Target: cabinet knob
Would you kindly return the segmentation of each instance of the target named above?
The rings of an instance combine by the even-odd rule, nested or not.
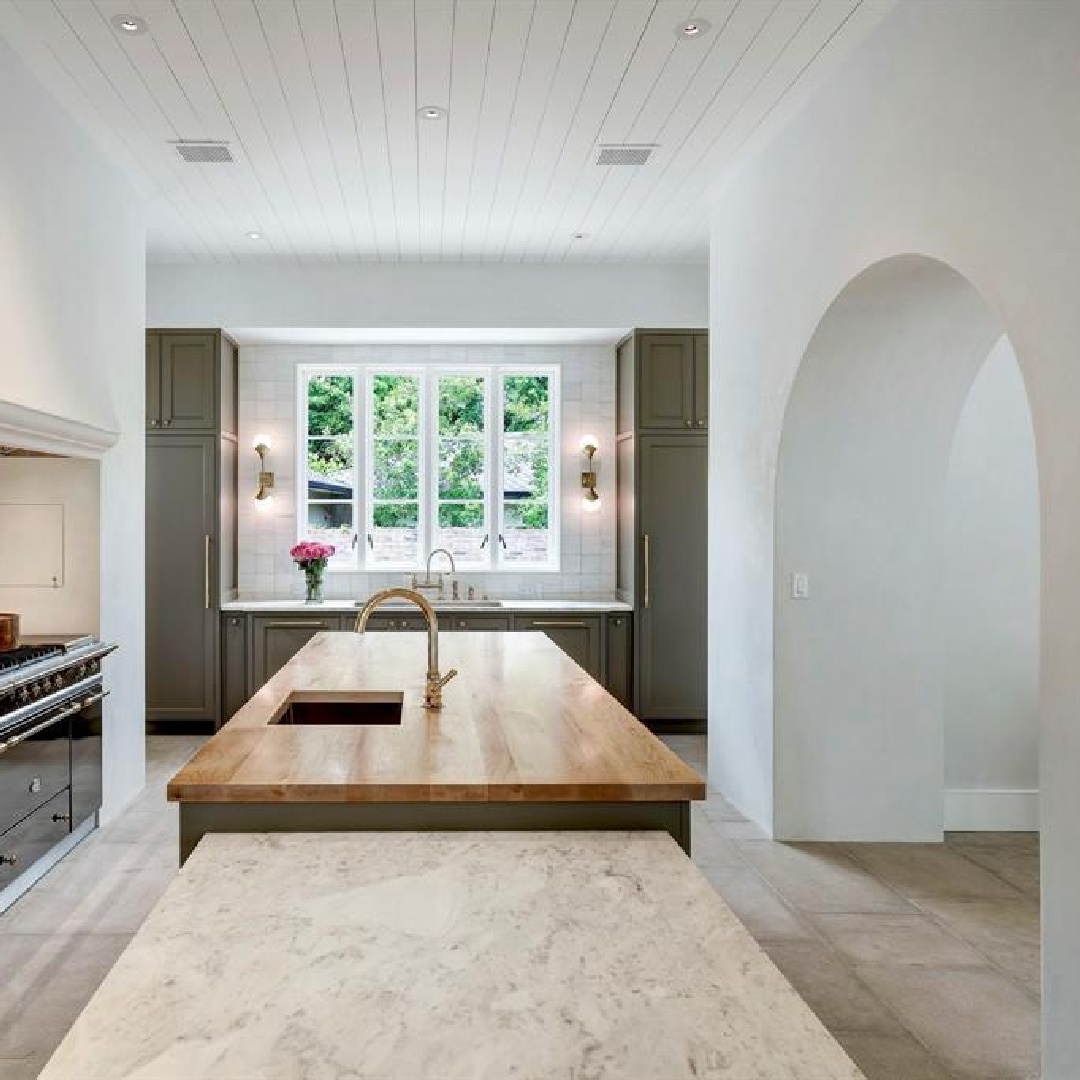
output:
[[[704,428],[705,426],[705,421],[703,420],[698,420],[697,423],[697,427],[700,428]]]
[[[158,425],[158,420],[156,419],[151,419],[150,422],[150,426],[153,427],[157,427]]]
[[[692,420],[688,418],[688,419],[685,420],[685,426],[689,429],[692,425]]]
[[[165,419],[163,423],[165,427],[170,426],[171,426],[172,420],[170,419]]]

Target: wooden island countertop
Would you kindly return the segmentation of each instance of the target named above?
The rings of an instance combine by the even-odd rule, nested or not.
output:
[[[323,632],[315,636],[233,716],[168,784],[168,798],[181,804],[181,859],[185,859],[205,832],[439,829],[664,828],[689,850],[689,801],[706,798],[706,782],[541,632],[464,632],[440,635],[440,668],[460,672],[445,688],[442,710],[422,708],[427,634]],[[294,702],[351,695],[401,694],[401,724],[310,725],[278,723]]]

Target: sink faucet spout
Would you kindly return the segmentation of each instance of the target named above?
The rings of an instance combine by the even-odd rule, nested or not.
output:
[[[442,676],[439,669],[437,616],[430,602],[419,592],[407,588],[395,587],[375,592],[363,606],[356,620],[355,632],[364,633],[371,614],[384,602],[394,599],[403,599],[414,603],[420,610],[426,622],[428,639],[427,666],[423,704],[425,708],[438,709],[442,707],[442,688],[459,673],[451,668],[446,675]]]

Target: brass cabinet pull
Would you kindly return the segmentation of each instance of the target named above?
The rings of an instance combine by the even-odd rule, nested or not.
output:
[[[692,425],[692,421],[689,417],[685,421],[685,426],[689,429]]]
[[[697,423],[697,427],[700,428],[704,428],[705,426],[705,421],[703,420],[698,420]]]
[[[322,628],[326,627],[326,622],[321,620],[316,622],[310,621],[276,621],[267,625],[267,629],[290,629],[294,628],[299,629]]]
[[[588,624],[583,621],[577,620],[534,620],[531,625],[534,627],[555,628],[587,628]]]
[[[208,611],[211,607],[211,545],[212,539],[209,533],[204,535],[204,606]]]
[[[643,560],[644,566],[644,608],[648,610],[650,603],[650,539],[649,534],[645,533],[643,539],[644,556]]]

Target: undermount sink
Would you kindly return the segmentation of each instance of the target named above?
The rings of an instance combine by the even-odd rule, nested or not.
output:
[[[400,725],[404,694],[397,692],[373,692],[336,694],[327,692],[315,694],[294,694],[290,696],[283,711],[274,722],[282,725],[305,726],[351,726],[364,725],[377,726]]]

